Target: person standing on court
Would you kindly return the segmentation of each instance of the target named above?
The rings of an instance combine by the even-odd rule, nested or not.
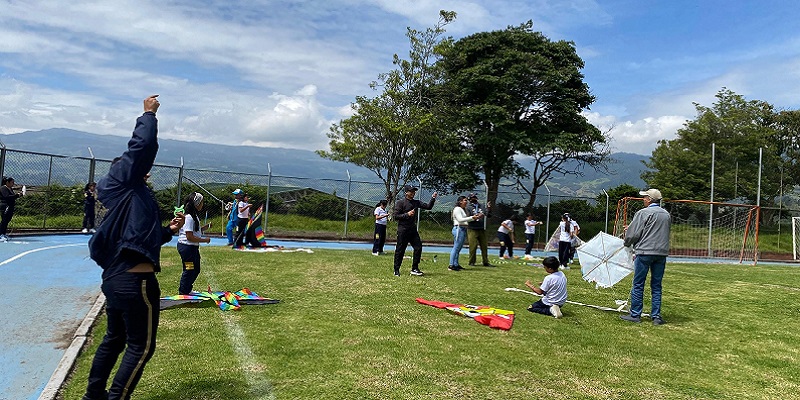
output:
[[[486,210],[484,210],[478,200],[477,193],[471,193],[468,197],[470,203],[467,207],[468,215],[475,217],[474,220],[469,222],[467,228],[467,237],[469,248],[469,257],[468,262],[470,266],[475,266],[477,249],[480,245],[483,266],[491,267],[492,266],[489,262],[488,247],[488,240],[486,232],[486,219],[489,215],[490,209],[490,203],[486,203]]]
[[[422,276],[423,272],[419,268],[422,251],[422,242],[417,229],[417,214],[419,209],[431,210],[433,208],[437,195],[435,191],[429,203],[425,204],[414,198],[418,189],[410,185],[404,186],[404,197],[396,202],[393,212],[393,218],[398,222],[397,238],[396,247],[394,255],[394,276],[400,276],[400,269],[407,246],[411,244],[414,250],[413,253],[411,275]]]
[[[160,270],[160,258],[161,246],[169,241],[184,223],[183,215],[179,213],[169,223],[167,227],[162,227],[158,204],[146,181],[158,151],[156,112],[159,107],[156,94],[144,100],[144,114],[138,118],[126,151],[113,161],[108,173],[98,183],[98,198],[109,211],[89,242],[90,257],[102,268],[102,291],[106,298],[107,328],[106,333],[94,356],[83,400],[109,400],[130,399],[147,363],[154,354],[159,317],[160,290],[156,275]],[[106,390],[107,382],[120,354],[125,351],[110,387]]]
[[[624,245],[633,249],[634,255],[634,274],[631,292],[631,307],[629,315],[621,315],[620,318],[627,321],[640,323],[643,306],[643,297],[644,287],[648,272],[650,272],[651,304],[651,317],[653,325],[661,325],[665,323],[661,315],[662,280],[665,270],[666,259],[669,253],[671,221],[670,214],[660,206],[662,196],[660,190],[652,188],[639,193],[644,197],[645,208],[638,210],[625,230]]]
[[[0,242],[5,242],[9,240],[7,233],[8,226],[14,214],[16,199],[22,196],[22,194],[16,193],[12,190],[15,182],[12,177],[2,177],[2,186],[0,186],[0,211],[2,214],[0,221]]]
[[[233,201],[226,204],[225,209],[229,211],[228,217],[228,221],[226,225],[226,234],[228,242],[227,245],[230,246],[234,245],[235,240],[234,233],[238,225],[238,203],[241,199],[244,192],[238,188],[231,193],[235,196]]]
[[[84,217],[82,225],[82,233],[93,233],[95,232],[96,194],[96,182],[88,182],[84,189]]]
[[[372,254],[376,256],[382,255],[384,252],[384,247],[386,239],[386,233],[389,215],[386,209],[388,203],[387,200],[380,200],[374,211],[375,222],[374,239]]]
[[[250,210],[253,205],[249,203],[250,197],[246,194],[242,194],[243,198],[237,202],[237,227],[235,243],[233,247],[238,248],[243,247],[246,239],[246,233],[247,227],[250,217]]]
[[[528,213],[525,222],[524,221],[525,229],[526,244],[525,251],[525,259],[532,259],[531,252],[533,246],[535,242],[535,225],[540,225],[543,223],[540,221],[536,221],[534,218],[532,213]]]

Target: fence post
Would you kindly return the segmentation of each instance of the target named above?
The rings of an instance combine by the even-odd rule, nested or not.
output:
[[[605,223],[605,232],[608,233],[608,228],[609,208],[609,194],[603,189],[601,189],[604,194],[605,194],[606,198],[606,204]]]
[[[271,166],[268,162],[267,168],[268,166],[268,175],[266,195],[265,206],[264,210],[263,215],[262,225],[264,232],[268,232],[268,220],[270,195],[272,174],[271,171]]]
[[[88,149],[91,159],[90,157],[89,174],[88,181],[86,182],[95,182],[95,178],[96,160],[94,155],[91,149],[91,147],[88,147]]]
[[[0,176],[5,176],[4,173],[4,169],[6,157],[6,154],[7,150],[5,144],[0,141]]]
[[[348,189],[346,201],[346,209],[344,231],[344,239],[347,239],[348,235],[349,210],[350,206],[351,186],[351,176],[349,172],[349,168],[348,170],[346,170],[348,178]]]
[[[546,239],[545,246],[545,248],[547,244],[551,238],[547,235],[550,235],[549,222],[550,224],[550,212],[551,196],[551,192],[546,183],[543,184],[548,193],[547,200],[548,198],[547,205],[547,214],[545,238]]]
[[[49,200],[51,189],[52,165],[53,167],[53,156],[50,156],[48,176],[47,183],[47,187],[45,199],[44,215],[42,229],[46,229],[46,224],[49,207]]]
[[[181,195],[182,185],[184,170],[184,161],[182,156],[180,159],[180,163],[178,175],[178,184],[176,192],[177,192],[177,198],[176,207],[180,207],[181,205]]]

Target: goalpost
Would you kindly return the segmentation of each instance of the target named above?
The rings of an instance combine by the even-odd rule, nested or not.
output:
[[[798,254],[798,250],[800,250],[800,244],[799,246],[800,238],[800,217],[792,217],[792,233],[793,243],[792,241],[793,259],[796,260],[800,258]]]
[[[755,205],[689,200],[662,200],[661,206],[671,214],[670,255],[704,258],[721,258],[736,259],[740,262],[751,261],[755,264],[758,259],[758,222],[760,218],[760,207]],[[635,213],[644,206],[643,198],[627,197],[618,201],[613,235],[622,236],[625,227],[629,224]],[[795,230],[795,223],[793,219],[793,234]]]

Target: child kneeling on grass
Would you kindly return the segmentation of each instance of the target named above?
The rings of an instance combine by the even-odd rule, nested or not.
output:
[[[529,311],[546,315],[550,315],[556,318],[561,318],[562,314],[560,307],[564,305],[567,299],[567,282],[566,277],[563,272],[559,271],[559,267],[560,263],[556,257],[550,256],[543,259],[542,263],[547,274],[544,279],[539,288],[535,287],[528,279],[524,284],[539,295],[543,295],[542,299],[532,304],[528,309]]]

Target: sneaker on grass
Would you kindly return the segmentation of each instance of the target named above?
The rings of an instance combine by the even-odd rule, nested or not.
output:
[[[450,265],[449,267],[448,265],[448,270],[453,271],[459,271],[460,269],[456,266],[454,266]]]
[[[652,324],[655,326],[657,326],[665,324],[665,322],[662,318],[658,317],[654,317],[652,320]]]
[[[418,270],[411,270],[410,273],[412,275],[418,276],[422,276],[424,275],[422,271],[417,269]]]
[[[619,317],[623,320],[636,323],[640,323],[641,322],[641,318],[638,316],[626,315],[622,315]]]
[[[400,274],[399,270],[394,270],[394,276],[399,277],[400,275]]]
[[[563,315],[561,311],[559,306],[554,304],[550,306],[550,312],[553,316],[555,318],[561,318]]]
[[[378,256],[381,254],[377,252],[373,252],[372,255],[374,256]]]

